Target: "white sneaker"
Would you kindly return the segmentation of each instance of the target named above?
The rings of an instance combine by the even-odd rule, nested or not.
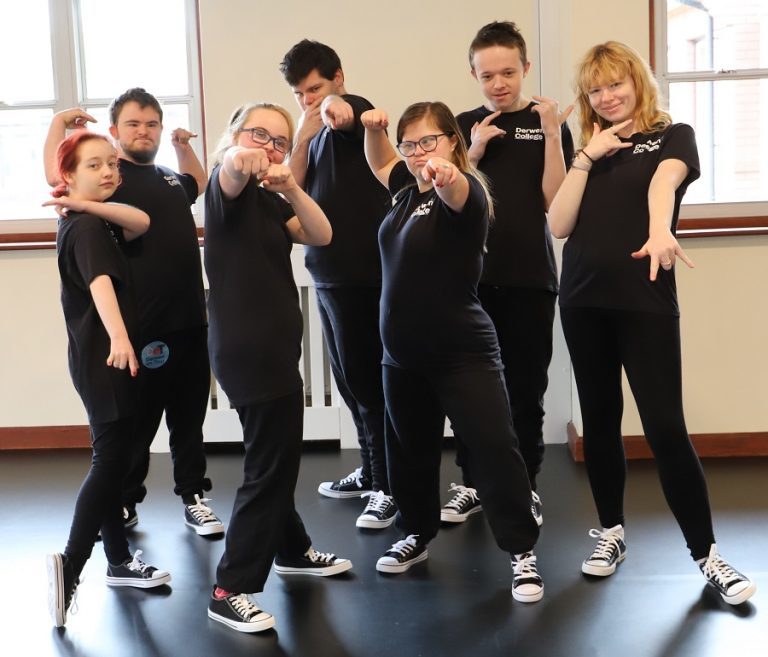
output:
[[[513,572],[512,594],[514,599],[520,602],[529,603],[536,602],[542,599],[544,587],[543,582],[537,570],[536,561],[536,556],[531,552],[527,552],[521,554],[512,556],[511,561]]]
[[[756,592],[756,585],[744,575],[730,566],[718,553],[716,544],[712,544],[708,557],[698,564],[702,573],[707,580],[708,584],[714,587],[728,604],[735,605],[741,604],[751,597]]]
[[[613,574],[618,566],[626,557],[626,546],[624,540],[624,529],[622,525],[617,525],[609,529],[591,529],[589,535],[595,538],[600,538],[592,554],[582,564],[582,572],[586,574],[605,577]]]

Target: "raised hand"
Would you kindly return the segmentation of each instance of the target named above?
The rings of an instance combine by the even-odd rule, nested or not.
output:
[[[458,178],[458,168],[450,162],[440,157],[432,157],[426,163],[421,172],[422,178],[427,182],[431,181],[435,187],[439,188],[453,184]]]
[[[255,148],[239,148],[232,153],[231,162],[233,169],[237,172],[247,176],[255,176],[260,180],[266,173],[270,166],[270,161],[266,153],[263,149]]]
[[[633,147],[632,142],[622,142],[617,133],[632,122],[633,119],[628,119],[620,123],[603,129],[596,123],[593,124],[594,131],[592,137],[586,147],[583,149],[585,154],[594,161],[605,156],[611,156],[621,149]]]
[[[360,118],[362,124],[366,130],[377,131],[381,131],[387,129],[389,125],[389,121],[387,113],[383,110],[379,109],[372,109],[362,113]]]
[[[67,130],[74,130],[87,129],[87,122],[96,123],[97,121],[94,117],[78,107],[74,107],[54,114],[54,119],[61,122]]]
[[[289,167],[282,164],[271,164],[268,169],[261,178],[262,184],[264,188],[271,191],[285,194],[297,188],[297,184]]]
[[[487,116],[481,121],[474,124],[471,129],[470,134],[470,145],[468,151],[469,156],[472,161],[476,163],[484,156],[487,144],[492,139],[504,136],[507,132],[497,126],[491,123],[502,114],[500,111],[495,111]]]
[[[323,122],[321,114],[321,106],[323,99],[318,98],[316,101],[306,107],[299,118],[295,141],[298,143],[311,140],[320,130],[323,126]]]
[[[536,103],[530,110],[539,114],[542,128],[546,137],[555,136],[559,134],[561,125],[565,122],[574,108],[573,104],[569,105],[563,112],[558,112],[558,102],[547,97],[539,96],[531,96]]]
[[[354,113],[350,104],[338,96],[327,96],[321,105],[321,117],[323,124],[333,130],[350,128],[354,122]]]
[[[192,138],[195,138],[199,135],[183,128],[176,128],[172,133],[171,138],[171,142],[174,147],[179,146],[187,145]]]

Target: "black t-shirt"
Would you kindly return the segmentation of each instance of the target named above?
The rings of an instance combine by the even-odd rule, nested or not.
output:
[[[482,267],[482,254],[488,228],[488,205],[482,187],[474,177],[467,176],[470,187],[468,199],[461,212],[456,213],[441,201],[433,188],[421,194],[404,162],[400,162],[390,171],[389,190],[396,198],[396,203],[383,222],[379,232],[383,277],[380,323],[384,352],[383,364],[421,370],[450,369],[479,366],[500,369],[499,349],[494,326],[477,299],[477,286]]]
[[[657,133],[638,133],[623,141],[630,141],[635,147],[621,150],[612,156],[599,159],[591,169],[580,207],[575,227],[564,247],[560,297],[560,305],[564,307],[595,307],[679,315],[674,272],[660,269],[655,283],[649,280],[650,258],[635,260],[629,254],[640,249],[648,238],[649,224],[648,191],[651,180],[660,162],[667,159],[679,159],[689,167],[689,174],[675,193],[674,211],[671,229],[675,234],[681,201],[689,184],[698,178],[700,173],[698,156],[693,129],[687,124],[674,124]]]
[[[120,158],[119,162],[122,181],[111,201],[129,204],[146,212],[151,218],[150,228],[144,235],[122,246],[130,265],[138,303],[141,340],[141,346],[154,339],[176,331],[198,328],[205,325],[205,303],[199,247],[195,223],[190,208],[198,196],[197,181],[189,174],[179,174],[167,168],[154,165],[138,165]]]
[[[115,290],[121,314],[135,350],[136,311],[128,264],[105,222],[100,218],[90,215],[71,212],[68,217],[59,219],[57,237],[58,266],[61,279],[61,300],[68,336],[69,368],[74,385],[84,404],[91,424],[105,423],[128,417],[136,412],[137,394],[137,382],[132,378],[128,369],[120,370],[105,364],[110,351],[111,341],[97,311],[89,286],[100,275],[110,275]]]
[[[204,257],[209,283],[209,349],[213,371],[230,399],[237,406],[245,406],[286,395],[301,389],[303,384],[298,370],[303,324],[291,262],[292,241],[284,223],[296,214],[291,206],[278,194],[265,190],[252,179],[236,199],[226,200],[222,194],[218,166],[210,176],[205,197],[205,239]]]
[[[332,130],[324,126],[310,142],[305,185],[306,192],[318,203],[330,221],[333,231],[332,242],[326,246],[305,246],[305,263],[317,287],[358,286],[380,286],[381,272],[377,240],[377,233],[382,220],[391,206],[390,196],[372,173],[364,155],[364,129],[360,121],[360,115],[373,107],[365,98],[346,94],[342,98],[353,107],[355,126],[351,131]]]
[[[545,159],[545,140],[539,115],[530,109],[536,104],[532,102],[519,111],[503,113],[491,123],[506,131],[506,135],[490,139],[478,167],[490,180],[495,216],[490,228],[481,282],[497,286],[522,287],[557,291],[557,272],[551,236],[547,223],[542,185]],[[467,144],[471,143],[471,127],[491,114],[491,110],[481,106],[456,117]],[[570,163],[573,153],[573,139],[566,123],[560,130],[565,163]]]

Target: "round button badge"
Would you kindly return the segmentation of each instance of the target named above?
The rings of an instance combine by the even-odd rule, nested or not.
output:
[[[149,369],[157,369],[163,366],[169,360],[169,347],[164,342],[158,341],[154,341],[145,346],[141,352],[141,360],[143,365]]]

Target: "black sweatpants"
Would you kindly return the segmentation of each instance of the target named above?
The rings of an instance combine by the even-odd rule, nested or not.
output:
[[[511,419],[502,371],[486,369],[433,372],[417,372],[384,365],[384,386],[387,408],[386,441],[389,473],[392,492],[399,510],[396,524],[406,534],[417,534],[425,543],[435,537],[440,524],[440,494],[439,475],[445,415],[465,440],[467,461],[477,480],[478,490],[492,531],[499,547],[512,555],[531,550],[537,541],[539,529],[531,513],[531,490]]]
[[[583,420],[585,462],[600,521],[605,528],[625,523],[623,501],[626,473],[626,463],[621,432],[623,405],[621,370],[623,366],[639,411],[646,439],[655,456],[665,497],[684,535],[693,559],[706,558],[714,539],[711,514],[706,483],[701,465],[688,436],[683,413],[680,333],[678,317],[651,313],[585,308],[561,308],[561,319],[575,374]]]
[[[131,557],[123,521],[121,496],[122,484],[130,462],[135,418],[131,417],[111,422],[91,425],[92,459],[91,466],[79,490],[67,545],[64,553],[71,559],[77,575],[90,556],[100,530],[102,535],[104,550],[109,563],[119,564]]]
[[[511,408],[513,423],[532,489],[536,491],[536,478],[541,469],[545,449],[543,435],[544,397],[548,384],[548,370],[551,360],[556,295],[548,290],[508,287],[500,287],[481,284],[478,288],[478,295],[483,307],[493,322],[498,338],[504,370],[504,375]],[[457,447],[456,462],[462,470],[464,484],[476,489],[476,482],[466,463],[465,452],[461,435],[457,434]]]
[[[217,569],[217,585],[230,593],[257,593],[262,591],[276,554],[288,559],[305,554],[311,545],[311,541],[295,508],[294,495],[299,469],[302,445],[304,405],[303,390],[289,395],[237,409],[243,429],[245,451],[243,483],[237,491],[230,522],[226,535],[225,550]]]
[[[384,396],[382,388],[382,346],[379,329],[379,304],[381,289],[377,287],[339,287],[335,288],[316,288],[318,305],[332,370],[336,383],[342,397],[352,413],[358,432],[363,474],[371,479],[374,490],[389,493],[384,436]]]
[[[123,499],[124,504],[132,506],[144,500],[147,491],[144,482],[149,471],[150,449],[165,411],[175,484],[174,494],[188,497],[211,489],[211,481],[205,477],[206,461],[203,446],[203,428],[210,389],[211,374],[207,348],[207,328],[200,327],[166,335],[155,339],[168,345],[169,356],[165,364],[155,369],[141,365],[139,377],[140,389],[140,410],[134,439],[136,444],[135,459],[126,478]]]

